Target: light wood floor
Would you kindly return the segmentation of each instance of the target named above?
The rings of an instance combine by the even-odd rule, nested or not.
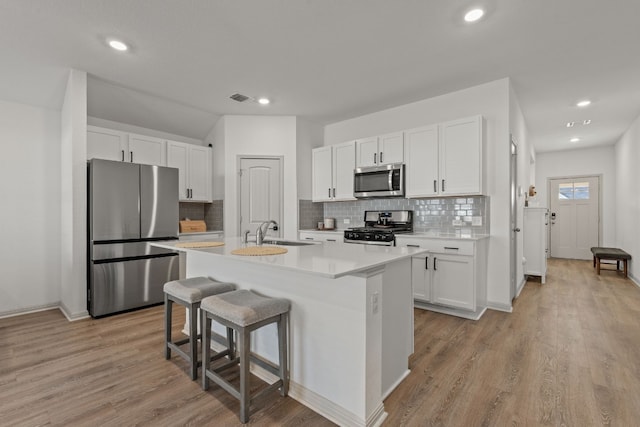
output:
[[[491,426],[522,425],[582,426],[605,425],[634,426],[640,422],[640,289],[611,270],[596,276],[589,261],[550,260],[546,285],[530,280],[515,303],[513,314],[489,311],[477,322],[420,310],[415,311],[415,352],[410,361],[412,373],[384,402],[389,416],[383,426]],[[0,425],[67,425],[110,426],[147,425],[161,426],[196,425],[239,426],[237,401],[213,385],[207,393],[186,376],[187,364],[177,357],[165,362],[162,351],[162,306],[98,320],[67,321],[56,309],[0,320]],[[251,418],[251,425],[322,426],[333,424],[290,398],[281,398],[275,392]],[[176,335],[184,320],[184,311],[175,310]]]

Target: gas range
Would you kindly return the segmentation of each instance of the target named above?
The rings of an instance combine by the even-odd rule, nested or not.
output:
[[[409,233],[413,231],[413,211],[405,210],[399,211],[365,211],[365,226],[361,227],[351,228],[344,231],[344,242],[348,243],[371,244],[378,245],[395,246],[395,235],[399,233]]]

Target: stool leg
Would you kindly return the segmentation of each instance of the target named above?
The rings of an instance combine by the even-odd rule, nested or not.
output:
[[[281,314],[278,323],[279,356],[279,372],[282,383],[280,394],[285,398],[288,394],[288,371],[287,367],[288,363],[287,354],[287,321],[288,317],[287,314]]]
[[[209,318],[204,310],[201,310],[202,346],[202,390],[208,390],[209,384],[207,373],[210,363],[210,346],[211,324],[211,319]]]
[[[191,363],[191,379],[196,381],[197,375],[197,366],[198,362],[197,351],[197,344],[198,340],[197,335],[197,322],[198,304],[191,304],[189,309],[190,311],[189,340]]]
[[[240,421],[246,424],[249,420],[250,399],[249,397],[250,385],[249,371],[250,351],[250,331],[246,328],[243,327],[239,329],[240,372]]]
[[[169,299],[167,293],[164,296],[164,301],[165,305],[164,309],[165,327],[165,344],[164,351],[165,359],[168,360],[171,358],[171,350],[168,344],[171,342],[172,328],[172,301]]]
[[[228,357],[229,360],[233,360],[235,357],[234,333],[234,332],[233,328],[227,327],[227,348],[229,352]]]

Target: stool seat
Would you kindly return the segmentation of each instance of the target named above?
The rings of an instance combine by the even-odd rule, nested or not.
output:
[[[245,327],[273,317],[289,311],[290,307],[290,302],[282,298],[269,298],[261,296],[247,290],[237,290],[221,294],[204,298],[201,303],[201,309],[214,313],[219,317],[239,326]]]
[[[174,297],[189,303],[199,302],[204,298],[213,295],[234,290],[235,288],[233,284],[220,282],[215,281],[206,277],[195,277],[191,278],[171,281],[164,284],[163,291],[168,294]]]

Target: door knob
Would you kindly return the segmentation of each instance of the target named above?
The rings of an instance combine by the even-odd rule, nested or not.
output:
[[[514,232],[520,232],[521,230],[521,229],[516,227],[516,228],[513,229]]]

